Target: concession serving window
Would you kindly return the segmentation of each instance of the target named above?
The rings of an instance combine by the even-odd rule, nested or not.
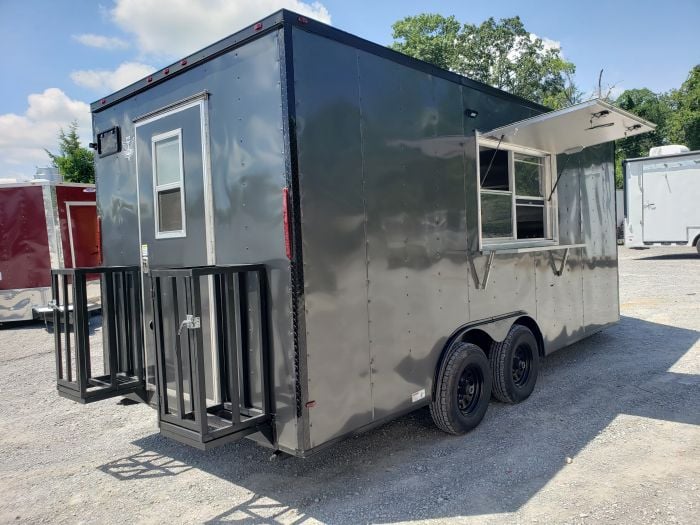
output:
[[[588,147],[651,131],[656,126],[598,99],[547,113],[476,135],[479,215],[479,246],[482,251],[525,249],[551,249],[558,246],[556,186],[561,173],[557,173],[556,155],[577,153]]]

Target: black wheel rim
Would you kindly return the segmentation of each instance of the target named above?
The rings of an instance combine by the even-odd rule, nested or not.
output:
[[[481,398],[483,390],[483,375],[481,369],[473,365],[468,365],[462,372],[459,379],[457,393],[459,410],[462,414],[467,416],[472,414],[477,407]]]
[[[513,354],[512,367],[512,375],[513,381],[516,387],[522,387],[527,383],[531,373],[532,363],[532,350],[530,346],[526,344],[519,344],[516,348]]]

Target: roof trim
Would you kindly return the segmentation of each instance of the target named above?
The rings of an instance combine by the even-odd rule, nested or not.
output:
[[[200,64],[215,58],[277,29],[286,26],[298,28],[362,50],[403,65],[456,83],[480,91],[508,100],[517,102],[526,107],[542,112],[550,111],[552,109],[483,83],[438,67],[328,25],[291,11],[282,9],[255,23],[194,53],[160,69],[122,89],[91,103],[91,112],[95,113],[103,110],[125,99],[142,92]]]
[[[685,157],[697,155],[700,155],[700,150],[694,150],[694,151],[656,156],[637,157],[635,158],[624,159],[623,162],[624,163],[643,161],[652,161],[660,159],[664,159],[666,160],[672,158]]]

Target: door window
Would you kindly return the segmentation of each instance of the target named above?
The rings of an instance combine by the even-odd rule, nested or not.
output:
[[[185,236],[184,193],[184,178],[181,129],[157,135],[152,138],[152,148],[154,191],[154,202],[156,233],[156,238],[181,237]]]

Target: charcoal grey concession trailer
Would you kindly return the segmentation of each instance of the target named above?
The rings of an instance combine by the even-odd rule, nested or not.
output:
[[[168,436],[203,449],[246,436],[277,450],[303,456],[332,441],[429,404],[438,427],[457,434],[478,425],[491,397],[516,403],[529,395],[536,379],[539,358],[619,320],[612,140],[650,130],[650,124],[596,100],[556,112],[422,62],[287,11],[281,11],[92,105],[96,149],[97,192],[105,267],[54,272],[56,306],[75,301],[76,320],[56,331],[58,390],[65,397],[84,402],[122,395],[134,395],[158,408],[159,430]],[[82,314],[84,277],[102,274],[105,342],[90,349],[86,318]]]

